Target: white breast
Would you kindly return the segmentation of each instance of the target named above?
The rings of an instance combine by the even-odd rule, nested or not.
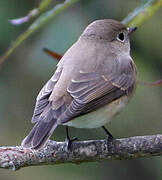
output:
[[[78,128],[97,128],[103,126],[107,123],[110,122],[113,117],[114,116],[118,114],[126,105],[128,102],[128,97],[126,96],[121,97],[123,98],[118,99],[107,105],[90,113],[88,113],[82,116],[77,117],[66,123],[64,125],[70,126]]]

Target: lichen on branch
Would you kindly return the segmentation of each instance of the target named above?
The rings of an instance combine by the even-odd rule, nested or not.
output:
[[[90,162],[106,160],[119,160],[136,158],[145,157],[158,156],[162,155],[162,135],[154,135],[152,136],[140,136],[121,139],[115,139],[108,143],[107,144],[107,140],[95,140],[85,141],[73,142],[71,149],[67,151],[67,146],[66,142],[57,142],[49,140],[46,146],[42,149],[37,151],[33,151],[29,149],[24,149],[20,146],[10,147],[0,147],[0,168],[4,168],[8,169],[17,170],[23,167],[41,165],[48,165],[52,164],[52,165],[64,163],[74,163],[76,164],[84,162]]]

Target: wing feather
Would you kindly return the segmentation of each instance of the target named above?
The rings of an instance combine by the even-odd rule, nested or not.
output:
[[[61,124],[67,122],[73,118],[94,110],[117,99],[121,97],[121,96],[128,95],[132,92],[135,86],[136,82],[136,73],[137,75],[136,68],[130,63],[132,63],[131,58],[126,65],[122,67],[123,69],[118,65],[117,64],[116,68],[113,73],[112,71],[107,73],[108,74],[98,74],[94,72],[89,73],[85,73],[81,72],[78,75],[75,79],[70,82],[72,83],[68,86],[67,90],[73,98],[72,102],[71,103],[64,113],[60,116],[57,122]],[[87,76],[87,81],[86,79]]]
[[[32,119],[32,123],[38,122],[40,119],[40,117],[44,111],[48,108],[49,101],[49,97],[53,90],[55,85],[59,78],[61,74],[61,71],[56,72],[46,84],[42,89],[38,95],[37,97],[36,104],[33,115]]]

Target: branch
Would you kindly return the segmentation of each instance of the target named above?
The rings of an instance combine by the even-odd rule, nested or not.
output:
[[[42,0],[38,8],[34,9],[26,16],[22,18],[11,20],[10,21],[11,23],[15,25],[17,24],[21,24],[30,20],[38,16],[38,18],[30,25],[28,29],[19,36],[17,38],[14,43],[12,43],[8,50],[0,57],[0,67],[9,55],[10,56],[20,44],[21,44],[29,37],[34,33],[41,28],[46,25],[46,23],[52,20],[58,14],[70,6],[79,1],[80,0],[65,0],[64,3],[58,4],[50,10],[46,12],[47,7],[51,4],[52,0],[44,0],[43,2]],[[142,0],[140,5],[127,16],[122,22],[129,25],[130,26],[137,26],[141,25],[158,11],[162,5],[162,0]],[[43,14],[41,13],[44,12]]]
[[[155,135],[153,136],[148,136],[134,137],[122,139],[118,139],[114,140],[108,145],[105,140],[87,141],[77,142],[73,143],[71,152],[66,150],[66,143],[62,142],[48,141],[48,144],[41,150],[37,151],[33,151],[25,149],[19,146],[13,147],[0,147],[0,167],[14,170],[18,170],[22,167],[37,165],[69,163],[94,162],[94,161],[109,160],[115,159],[117,160],[143,157],[148,157],[162,155],[162,135]],[[56,6],[49,11],[47,11],[38,18],[24,33],[20,35],[0,60],[0,66],[10,54],[26,39],[43,26],[49,21],[53,19],[56,15],[60,13],[65,9],[73,4],[79,0],[65,0],[63,4],[60,4]],[[131,13],[123,22],[130,25],[141,25],[145,21],[149,19],[162,5],[162,0],[150,0],[145,3],[147,1],[142,1],[142,4]],[[50,0],[44,0],[44,2],[50,3]],[[46,8],[48,4],[45,4],[44,8]],[[32,14],[32,19],[36,15]]]
[[[78,1],[79,0],[66,0],[62,3],[58,4],[51,9],[52,10],[47,11],[43,14],[42,14],[29,26],[27,30],[18,36],[14,43],[12,43],[8,50],[0,57],[0,66],[1,66],[8,56],[13,53],[16,48],[25,40],[42,27],[48,22],[53,19],[53,18],[64,10],[72,5]],[[45,0],[49,2],[50,4],[50,0]],[[32,11],[35,12],[35,11],[36,10]],[[22,20],[21,18],[20,22]],[[46,6],[48,5],[47,3]],[[17,21],[16,19],[15,21]]]
[[[162,135],[154,135],[150,136],[140,136],[121,139],[115,139],[107,145],[106,140],[100,140],[82,141],[73,143],[70,151],[67,151],[66,142],[57,142],[49,140],[46,146],[42,149],[38,151],[32,151],[29,149],[24,149],[20,146],[12,147],[0,147],[0,168],[4,168],[8,169],[17,170],[23,167],[31,166],[52,164],[53,165],[63,163],[75,163],[77,164],[83,162],[91,162],[105,160],[117,160],[137,158],[142,157],[146,157],[157,156],[162,155]]]
[[[142,0],[140,5],[136,8],[130,13],[128,15],[122,22],[125,24],[128,24],[130,26],[138,26],[142,24],[146,21],[150,19],[157,11],[161,6],[162,8],[162,0]]]
[[[43,2],[42,0],[38,6],[38,8],[33,9],[25,16],[17,19],[13,19],[9,20],[10,23],[14,25],[22,25],[20,24],[28,22],[41,14],[46,11],[48,7],[52,2],[54,0],[43,0]]]

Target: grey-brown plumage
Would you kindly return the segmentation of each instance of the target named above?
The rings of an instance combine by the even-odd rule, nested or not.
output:
[[[104,20],[98,20],[92,23],[87,27],[78,40],[65,54],[57,65],[57,69],[52,77],[43,88],[38,95],[32,121],[35,125],[27,137],[23,140],[22,145],[23,147],[37,149],[41,148],[59,124],[63,125],[72,126],[79,128],[96,128],[104,125],[111,120],[111,118],[121,111],[127,103],[132,95],[136,86],[137,73],[135,64],[130,56],[129,36],[136,28],[129,28],[117,21],[108,19]],[[93,120],[94,115],[97,120]]]

